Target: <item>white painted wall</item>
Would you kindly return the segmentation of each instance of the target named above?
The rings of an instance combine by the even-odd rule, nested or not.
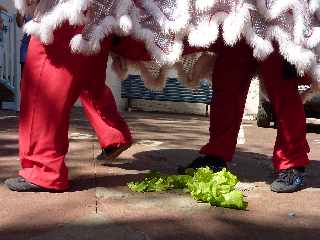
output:
[[[121,81],[117,76],[111,69],[111,59],[109,59],[107,70],[107,75],[106,84],[109,86],[112,91],[117,104],[117,106],[120,111],[124,111],[126,109],[127,105],[127,100],[122,98],[121,97]]]

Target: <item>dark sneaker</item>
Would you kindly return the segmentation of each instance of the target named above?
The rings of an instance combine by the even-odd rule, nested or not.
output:
[[[20,192],[48,192],[52,190],[48,189],[39,186],[27,181],[26,179],[20,176],[19,176],[15,178],[10,178],[8,179],[4,182],[5,184],[10,190]]]
[[[185,171],[190,168],[195,169],[203,167],[210,167],[214,172],[218,172],[222,170],[223,168],[227,168],[227,165],[225,161],[218,157],[205,155],[206,156],[201,156],[197,158],[187,166],[185,167],[178,167],[178,173],[181,174],[185,174]]]
[[[119,147],[110,147],[103,149],[102,150],[100,154],[98,155],[96,159],[99,161],[111,161],[115,159],[124,151],[131,147],[131,144],[127,144]]]
[[[295,192],[301,190],[304,186],[304,175],[305,169],[306,168],[303,167],[299,168],[295,168],[283,170],[279,172],[277,179],[272,182],[271,187],[271,191],[279,193],[288,193]]]

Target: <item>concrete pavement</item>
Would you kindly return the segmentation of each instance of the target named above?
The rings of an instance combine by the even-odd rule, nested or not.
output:
[[[17,114],[0,110],[0,240],[49,240],[72,239],[123,240],[148,239],[152,240],[185,239],[233,239],[242,240],[286,239],[298,240],[320,239],[320,124],[310,124],[308,138],[311,149],[310,157],[311,163],[308,173],[308,188],[300,192],[291,194],[277,194],[269,191],[269,183],[273,180],[270,156],[272,152],[276,129],[267,129],[257,128],[254,121],[245,121],[243,125],[246,140],[245,144],[239,145],[234,161],[230,165],[231,169],[241,180],[241,187],[249,204],[247,211],[241,211],[212,207],[207,204],[196,202],[186,194],[178,191],[159,193],[133,193],[126,186],[127,182],[134,180],[141,180],[150,169],[158,170],[163,173],[174,174],[177,165],[187,164],[197,156],[197,151],[208,139],[208,119],[204,117],[181,115],[132,112],[124,114],[133,131],[136,142],[130,149],[121,155],[117,161],[102,166],[96,163],[95,157],[100,149],[94,134],[80,110],[76,109],[72,115],[70,134],[71,144],[67,158],[72,184],[71,191],[64,193],[19,193],[8,191],[2,183],[6,178],[15,176],[19,168],[18,154]]]

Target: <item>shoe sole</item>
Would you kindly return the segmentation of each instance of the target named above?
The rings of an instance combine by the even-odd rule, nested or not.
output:
[[[57,193],[62,193],[67,191],[67,189],[65,190],[63,190],[49,189],[38,186],[31,183],[32,185],[31,184],[29,188],[22,189],[15,185],[14,185],[7,181],[5,181],[5,184],[8,189],[15,192],[40,192]]]
[[[130,148],[133,145],[129,144],[131,145],[126,145],[122,147],[119,148],[110,154],[107,155],[101,154],[95,159],[99,162],[110,161],[111,161],[115,160],[120,154]]]
[[[305,185],[302,185],[298,187],[297,188],[285,191],[286,190],[280,191],[282,190],[273,189],[271,186],[270,189],[271,191],[277,193],[292,193],[300,191],[304,189],[305,187]]]

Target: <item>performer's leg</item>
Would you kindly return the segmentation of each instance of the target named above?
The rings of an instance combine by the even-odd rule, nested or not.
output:
[[[251,79],[255,71],[256,64],[252,56],[252,50],[248,47],[244,41],[232,48],[224,46],[220,41],[214,50],[217,54],[217,58],[214,67],[212,84],[213,94],[210,109],[210,126],[209,130],[210,134],[209,143],[202,147],[200,151],[204,156],[198,158],[186,167],[177,170],[182,173],[186,168],[196,168],[208,166],[213,170],[217,171],[226,166],[226,161],[232,160],[235,151],[238,133],[241,123],[247,94],[250,84]]]
[[[119,147],[123,145],[131,144],[132,140],[129,128],[125,121],[117,110],[116,104],[114,98],[110,89],[106,86],[101,86],[101,89],[93,95],[92,90],[85,91],[81,93],[80,98],[82,104],[87,117],[95,131],[99,140],[101,148],[115,147]]]
[[[105,82],[106,80],[106,75],[107,61],[111,43],[111,40],[105,40],[103,46],[103,52],[95,57],[95,61],[91,61],[87,67],[95,70],[83,76],[85,84],[80,96],[80,99],[84,108],[86,115],[95,130],[102,149],[112,148],[116,149],[125,146],[130,146],[132,139],[130,131],[128,126],[118,111],[114,97],[110,88],[106,86]]]
[[[283,61],[278,54],[273,54],[260,65],[260,72],[273,107],[276,116],[278,129],[276,142],[274,150],[273,161],[275,169],[280,170],[297,167],[301,167],[306,166],[309,162],[307,154],[309,151],[309,147],[306,138],[306,122],[303,104],[298,91],[298,81],[297,77],[286,79],[283,72]]]
[[[60,49],[55,48],[55,44],[47,48],[34,37],[30,43],[30,51],[29,51],[22,81],[21,94],[21,105],[19,131],[19,137],[20,143],[19,147],[21,164],[22,169],[18,174],[28,181],[42,187],[49,189],[63,190],[68,188],[68,171],[64,162],[65,155],[68,149],[68,135],[69,113],[72,106],[79,95],[80,87],[80,83],[74,81],[73,73],[65,63],[72,64],[75,59]]]
[[[210,137],[209,142],[201,149],[200,153],[206,155],[219,157],[225,161],[228,161],[232,159],[234,154],[236,145],[238,132],[240,128],[245,105],[246,98],[250,84],[250,82],[255,70],[255,62],[252,57],[252,50],[243,41],[233,48],[223,46],[217,57],[213,73],[213,82],[212,87],[213,91],[213,95],[210,107]]]
[[[89,57],[73,54],[69,50],[68,52],[70,39],[79,30],[66,24],[55,32],[55,39],[52,45],[46,46],[41,43],[38,39],[34,38],[31,40],[23,76],[21,90],[21,107],[19,129],[19,152],[21,163],[20,178],[7,179],[6,184],[11,190],[20,191],[57,190],[64,190],[68,188],[68,171],[64,163],[65,155],[68,150],[68,136],[69,116],[70,110],[79,95],[83,85],[81,76],[92,70],[85,67]]]
[[[109,55],[110,47],[113,52],[125,58],[133,60],[142,61],[150,60],[150,57],[142,42],[137,41],[129,37],[122,37],[120,38],[112,38],[112,41],[108,40],[103,43],[105,54],[99,57],[104,59],[104,61],[94,61],[104,64],[97,66],[95,63],[94,69],[100,68],[100,70],[95,72],[94,81],[97,83],[94,85],[90,84],[81,94],[80,98],[87,116],[96,132],[102,149],[101,153],[97,158],[97,160],[111,160],[115,158],[130,146],[132,142],[130,131],[126,123],[117,110],[114,98],[110,89],[105,84],[106,57]],[[92,75],[87,77],[92,78]]]
[[[284,70],[284,63],[279,54],[273,54],[260,65],[260,72],[276,116],[277,126],[277,136],[274,149],[273,160],[274,168],[279,171],[279,177],[271,184],[271,190],[278,192],[291,192],[296,191],[302,188],[304,179],[303,178],[304,168],[309,162],[307,154],[310,150],[306,139],[306,121],[302,101],[298,91],[298,81],[297,77],[286,77]]]

